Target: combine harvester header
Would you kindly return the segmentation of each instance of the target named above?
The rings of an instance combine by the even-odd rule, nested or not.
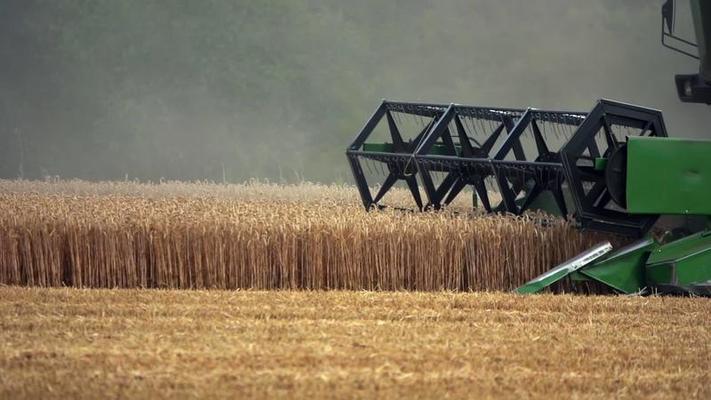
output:
[[[544,210],[566,218],[572,208],[581,227],[631,236],[642,236],[654,223],[659,215],[634,215],[626,211],[624,205],[624,183],[620,168],[624,168],[627,137],[651,138],[667,136],[661,113],[655,110],[608,100],[600,100],[590,113],[560,111],[464,106],[383,102],[346,151],[365,209],[384,206],[379,203],[397,181],[405,181],[418,209],[438,209],[452,202],[466,186],[471,186],[476,196],[473,205],[480,203],[487,212],[504,212],[519,215],[532,208]],[[382,164],[371,169],[386,171],[386,177],[374,198],[362,164],[368,162]],[[411,140],[404,140],[400,126],[404,116],[424,118],[421,131]],[[386,121],[390,142],[369,142],[379,123]],[[502,198],[493,205],[486,183]],[[428,202],[421,200],[420,184],[424,190]],[[434,173],[444,177],[437,182],[433,178]]]
[[[385,207],[380,201],[398,180],[405,182],[418,209],[437,210],[453,201],[467,185],[472,187],[475,208],[479,202],[486,211],[520,215],[530,209],[544,209],[565,218],[573,217],[578,228],[612,233],[642,239],[614,253],[609,243],[605,243],[562,264],[518,289],[519,293],[535,293],[564,278],[597,281],[620,293],[639,293],[646,292],[711,294],[711,231],[707,230],[666,244],[656,241],[648,234],[660,215],[711,215],[711,141],[668,138],[661,111],[608,100],[600,100],[589,113],[527,109],[404,103],[383,101],[346,151],[364,205],[367,210]],[[363,164],[386,175],[375,196],[371,192],[372,184],[364,171]],[[375,142],[370,139],[383,122],[389,141]],[[419,129],[413,139],[405,139],[402,133],[408,120]],[[492,203],[489,188],[499,193],[500,199]],[[426,195],[426,204],[422,199],[421,190]]]
[[[600,100],[589,113],[547,110],[405,103],[383,101],[346,151],[361,198],[366,209],[381,208],[384,196],[399,180],[406,183],[418,209],[438,209],[449,204],[468,186],[473,188],[473,207],[480,203],[486,211],[520,215],[530,209],[542,209],[565,218],[573,217],[579,228],[607,232],[640,239],[627,247],[614,252],[609,243],[604,243],[558,266],[516,290],[521,293],[537,292],[566,277],[599,282],[620,293],[678,293],[711,295],[711,228],[660,244],[648,234],[660,215],[711,216],[711,141],[668,138],[661,111],[608,100]],[[675,0],[667,0],[662,7],[662,45],[699,61],[699,73],[674,76],[678,95],[683,102],[711,104],[711,1],[690,0],[696,43],[675,35]],[[371,192],[373,174],[366,175],[363,165],[387,175],[375,196]],[[416,133],[406,140],[406,123],[415,120]],[[499,193],[500,199],[491,200],[489,189]],[[426,203],[422,200],[420,184],[426,196]],[[379,125],[382,138],[375,138]]]

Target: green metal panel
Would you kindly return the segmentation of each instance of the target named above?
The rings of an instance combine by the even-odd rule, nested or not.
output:
[[[649,238],[632,244],[619,250],[603,260],[599,261],[579,270],[579,273],[604,284],[620,292],[628,294],[638,292],[647,286],[645,279],[645,263],[651,252],[659,246],[653,239]]]
[[[711,281],[711,231],[707,230],[684,238],[660,247],[652,252],[647,262],[646,275],[648,282],[652,285],[669,285],[684,288],[692,285]]]
[[[693,254],[677,262],[675,266],[675,272],[676,284],[685,287],[692,284],[711,283],[711,247],[701,253]]]
[[[363,151],[380,152],[392,152],[394,146],[390,143],[364,143],[363,146]]]
[[[596,157],[594,161],[594,169],[597,171],[604,171],[607,165],[607,159],[602,157]]]
[[[521,294],[529,294],[536,293],[570,275],[608,253],[613,248],[608,241],[600,244],[593,248],[561,264],[549,271],[533,279],[522,286],[513,291]]]
[[[646,269],[646,275],[649,285],[653,287],[657,286],[664,287],[675,287],[687,291],[691,285],[711,284],[711,249],[706,249],[708,250],[701,253],[692,254],[676,262],[648,265]]]
[[[628,141],[627,174],[626,190],[628,211],[632,213],[647,214],[684,214],[711,215],[711,141],[687,139],[647,137],[630,137]]]
[[[706,230],[701,232],[691,235],[664,245],[655,250],[651,255],[647,263],[652,264],[667,262],[673,262],[686,256],[700,252],[711,247],[711,231]]]
[[[529,204],[528,209],[531,210],[539,210],[555,216],[565,217],[562,213],[553,195],[550,191],[547,190],[542,192]],[[572,195],[571,194],[567,187],[563,187],[563,195],[565,203],[570,207],[573,203]],[[516,200],[517,205],[521,206],[525,201],[525,196]]]
[[[448,147],[443,144],[436,144],[431,147],[431,148],[428,154],[435,155],[451,155],[449,151]],[[459,155],[461,151],[461,147],[457,145],[455,145],[455,150],[457,155]]]
[[[394,150],[393,144],[389,143],[363,143],[363,151],[380,152],[388,153]],[[450,155],[447,147],[443,144],[434,144],[428,153],[428,154],[433,155]],[[455,145],[455,150],[459,156],[461,150],[461,146]]]
[[[651,286],[656,286],[662,284],[672,284],[674,280],[674,271],[672,265],[663,263],[661,264],[647,265],[645,269],[645,277],[648,282]]]
[[[582,274],[577,271],[574,272],[570,274],[570,279],[574,281],[580,281],[589,282],[591,279],[587,276]]]

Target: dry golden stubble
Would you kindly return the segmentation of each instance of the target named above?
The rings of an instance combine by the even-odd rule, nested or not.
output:
[[[205,291],[0,288],[0,398],[223,398],[227,397],[406,398],[632,398],[710,398],[708,381],[711,356],[711,303],[707,299],[683,298],[599,296],[522,296],[500,293],[305,291]]]

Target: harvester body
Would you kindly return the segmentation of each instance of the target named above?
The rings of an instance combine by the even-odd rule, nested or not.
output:
[[[629,137],[621,155],[624,161],[620,166],[624,172],[618,202],[633,214],[695,215],[711,216],[711,141],[689,139]],[[517,289],[521,293],[535,292],[569,275],[578,279],[597,281],[619,292],[628,294],[641,292],[680,293],[699,295],[711,295],[711,230],[705,230],[662,245],[652,238],[644,239],[618,251],[594,260],[570,273],[546,281],[547,285],[542,286],[536,279]]]

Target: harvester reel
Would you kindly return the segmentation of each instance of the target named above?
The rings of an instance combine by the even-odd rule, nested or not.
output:
[[[630,236],[642,236],[658,220],[658,215],[648,215],[630,214],[625,210],[626,204],[624,197],[624,178],[626,167],[626,141],[628,136],[643,136],[666,137],[667,134],[660,111],[608,100],[600,100],[573,136],[561,150],[561,157],[566,177],[575,205],[577,220],[583,228],[612,232]]]
[[[478,196],[487,212],[492,212],[491,202],[485,183],[486,179],[494,177],[494,170],[489,162],[490,156],[498,142],[508,135],[524,110],[499,108],[466,106],[451,104],[416,151],[415,156],[429,202],[429,206],[435,209],[448,205],[457,197],[466,186],[473,186],[473,196]],[[434,183],[431,172],[443,172],[447,174],[439,184]]]
[[[407,103],[383,101],[376,110],[348,149],[347,154],[349,161],[361,198],[366,209],[377,208],[382,208],[380,202],[398,181],[404,181],[407,186],[418,209],[423,210],[425,205],[421,197],[418,181],[418,168],[414,159],[415,150],[447,108],[446,105]],[[363,167],[363,163],[374,162],[378,164],[386,176],[377,193],[373,196]],[[412,140],[404,140],[394,113],[418,120],[421,124],[421,131]],[[378,144],[365,143],[382,120],[386,120],[390,142]]]
[[[383,102],[349,148],[347,153],[365,208],[379,207],[383,197],[397,181],[405,181],[419,209],[438,209],[451,203],[465,187],[471,186],[487,212],[504,212],[519,216],[530,209],[542,209],[567,218],[572,202],[575,217],[581,227],[632,236],[643,236],[657,219],[659,215],[631,214],[625,209],[626,143],[629,136],[667,136],[660,111],[608,100],[600,100],[590,113],[542,110],[531,108],[525,110],[490,107]],[[374,199],[360,165],[362,159],[375,161],[386,165],[386,179]],[[413,140],[405,141],[393,116],[393,112],[430,118]],[[380,119],[387,119],[390,143],[366,143]],[[492,204],[486,185],[491,180],[502,198],[498,204]],[[422,201],[418,182],[422,183],[428,204]],[[445,176],[438,182],[433,177],[436,173]]]
[[[554,203],[555,212],[559,215],[566,217],[568,213],[563,189],[564,177],[558,149],[561,145],[554,143],[553,134],[543,127],[550,126],[550,130],[556,132],[555,136],[564,136],[565,141],[571,136],[574,130],[586,118],[584,113],[528,109],[521,117],[506,139],[496,152],[492,161],[493,166],[505,209],[509,213],[520,215],[531,207],[534,202],[545,192],[551,193]],[[524,151],[523,140],[526,136],[531,142],[531,148]]]

